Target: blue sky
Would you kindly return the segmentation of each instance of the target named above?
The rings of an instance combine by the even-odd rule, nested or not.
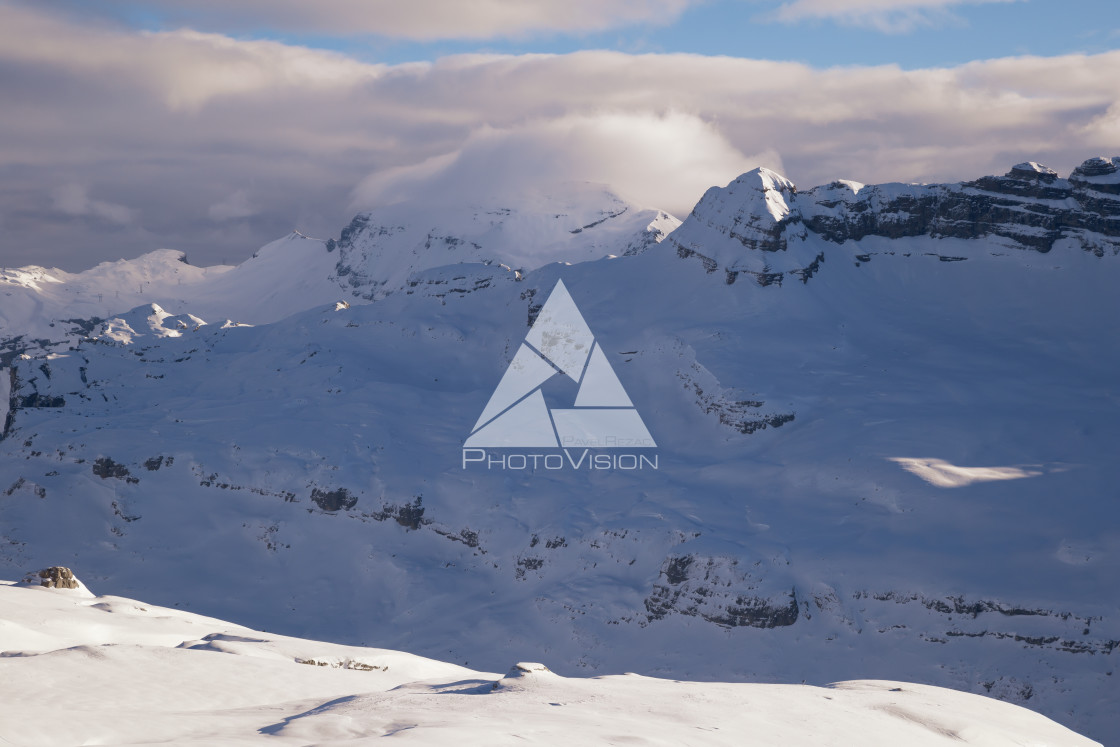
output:
[[[802,62],[815,67],[896,64],[905,69],[957,65],[973,60],[1025,55],[1052,56],[1075,53],[1100,53],[1120,47],[1120,4],[1113,0],[1023,0],[953,4],[943,9],[923,9],[922,21],[889,23],[898,27],[884,30],[865,20],[823,17],[784,22],[770,18],[780,3],[761,0],[710,0],[655,18],[601,31],[562,32],[538,29],[480,39],[441,39],[425,41],[337,29],[330,33],[302,33],[296,29],[268,25],[268,19],[225,23],[180,10],[121,3],[107,8],[108,16],[134,27],[152,30],[171,30],[191,21],[247,39],[271,39],[321,49],[334,50],[367,62],[397,63],[434,60],[449,55],[468,53],[524,54],[539,53],[563,54],[581,50],[602,49],[631,53],[687,53]]]
[[[610,49],[634,53],[658,53],[673,52],[794,61],[816,66],[897,64],[906,69],[959,64],[973,60],[1029,54],[1047,56],[1079,52],[1100,52],[1120,46],[1120,2],[1084,0],[1108,27],[1085,27],[1085,17],[1063,12],[1056,2],[986,4],[955,9],[955,18],[931,26],[890,33],[823,20],[811,20],[795,24],[761,21],[753,4],[736,0],[722,0],[686,10],[676,22],[666,26],[648,25],[593,34],[554,36],[519,41],[407,43],[378,40],[349,41],[326,39],[306,39],[309,44],[337,45],[346,52],[373,60],[400,62],[482,50],[511,54],[540,52],[565,53],[583,49]]]
[[[778,170],[803,188],[841,178],[867,183],[962,181],[1035,159],[1065,174],[1088,157],[1120,154],[1120,2],[1113,0],[551,0],[149,0],[0,1],[0,256],[0,266],[35,264],[75,269],[160,248],[184,249],[196,262],[238,261],[293,228],[318,236],[335,236],[354,214],[409,195],[514,194],[537,183],[587,181],[606,185],[631,202],[685,216],[708,186],[723,185],[756,165]]]

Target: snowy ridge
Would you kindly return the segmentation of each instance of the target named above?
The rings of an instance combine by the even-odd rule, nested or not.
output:
[[[553,262],[583,262],[610,256],[634,256],[655,245],[680,224],[664,211],[637,208],[624,202],[603,186],[585,184],[563,184],[552,190],[531,191],[495,205],[433,208],[421,203],[401,203],[358,215],[342,233],[340,240],[327,245],[339,253],[335,274],[361,298],[378,298],[409,285],[414,274],[448,266],[471,264],[495,267],[494,273],[529,271]]]
[[[1107,158],[1103,157],[1095,157],[1088,160],[1075,169],[1069,180],[1076,182],[1082,182],[1103,191],[1115,194],[1120,193],[1116,185],[1120,185],[1120,157]]]
[[[0,270],[0,336],[6,338],[22,334],[29,338],[60,339],[73,326],[63,322],[68,319],[80,320],[101,319],[134,308],[157,298],[169,307],[177,295],[189,294],[234,269],[226,266],[200,268],[187,264],[183,253],[170,250],[157,250],[136,259],[104,263],[80,273],[68,273],[61,270],[36,267]]]
[[[155,303],[139,307],[125,314],[108,319],[93,329],[89,335],[89,339],[122,344],[132,344],[139,338],[147,335],[158,338],[182,336],[185,332],[196,331],[207,322],[191,314],[172,315]]]
[[[851,259],[869,255],[864,246],[868,238],[915,238],[989,240],[985,245],[973,244],[962,257],[932,252],[948,261],[966,259],[979,251],[990,253],[1082,250],[1099,256],[1120,254],[1120,159],[1091,158],[1066,179],[1059,179],[1055,171],[1033,161],[1016,165],[1003,177],[992,176],[957,184],[886,184],[869,186],[842,180],[800,192],[787,180],[764,168],[744,174],[725,188],[711,188],[667,244],[682,257],[699,258],[708,272],[722,270],[730,283],[742,273],[748,273],[760,284],[780,283],[784,277],[807,281],[829,255]],[[835,253],[835,245],[842,245],[846,251]]]
[[[639,208],[625,202],[599,184],[561,184],[552,189],[510,197],[499,205],[437,208],[423,203],[398,204],[357,216],[337,240],[312,239],[296,231],[259,249],[251,258],[237,266],[193,267],[181,251],[157,250],[135,259],[106,262],[79,274],[38,267],[0,269],[0,346],[22,336],[22,344],[7,345],[10,351],[33,345],[35,340],[75,343],[102,321],[153,303],[175,316],[191,314],[201,321],[257,324],[273,322],[300,311],[339,301],[362,303],[398,290],[440,296],[477,289],[552,262],[574,262],[640,254],[655,245],[680,224],[664,211]]]
[[[329,303],[345,293],[330,276],[334,263],[323,242],[294,233],[267,245],[239,266],[194,267],[181,252],[160,249],[135,259],[104,263],[80,273],[34,267],[0,271],[0,341],[21,335],[28,339],[73,340],[88,334],[88,325],[139,307],[157,306],[174,316],[190,314],[210,322],[228,319],[250,323],[264,323],[278,320],[298,310]]]
[[[887,681],[852,681],[821,687],[683,682],[628,675],[576,679],[557,676],[541,663],[516,663],[504,677],[389,650],[349,647],[265,633],[192,613],[80,590],[29,588],[0,581],[0,739],[12,744],[61,745],[84,743],[189,743],[244,742],[340,744],[405,733],[414,744],[491,743],[515,739],[541,743],[612,743],[619,739],[669,741],[677,744],[740,745],[745,735],[762,744],[835,745],[990,745],[1043,743],[1057,747],[1090,747],[1096,743],[1026,709],[987,698],[940,688]],[[67,718],[57,718],[58,704],[65,704]]]

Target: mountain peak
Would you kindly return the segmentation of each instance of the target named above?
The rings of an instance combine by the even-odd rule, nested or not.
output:
[[[744,184],[759,185],[767,189],[777,189],[781,191],[792,191],[796,189],[794,183],[782,174],[768,168],[760,166],[743,173],[730,184]]]
[[[1111,183],[1120,183],[1120,157],[1095,157],[1086,160],[1072,172],[1070,179],[1099,180]]]
[[[360,213],[343,232],[338,241],[327,242],[329,251],[338,250],[337,277],[358,295],[371,298],[384,295],[406,287],[414,276],[437,268],[470,264],[527,271],[555,262],[585,262],[615,256],[640,254],[663,238],[680,223],[666,213],[628,203],[602,184],[586,182],[564,182],[527,190],[518,195],[482,196],[472,203],[438,207],[421,200],[402,202]]]
[[[793,182],[780,174],[764,167],[758,167],[741,175],[729,184],[722,192],[726,197],[743,203],[752,214],[764,222],[777,222],[783,220],[790,213],[790,203],[796,193],[796,187]],[[714,192],[710,189],[700,204]]]
[[[1005,175],[1008,178],[1013,178],[1033,180],[1040,180],[1048,182],[1054,181],[1058,176],[1057,172],[1048,167],[1033,161],[1030,161],[1017,164]]]
[[[705,193],[688,218],[670,237],[679,257],[700,257],[709,273],[720,267],[727,270],[729,281],[740,272],[752,273],[761,278],[769,275],[776,256],[760,257],[744,250],[758,250],[770,255],[787,251],[789,240],[803,236],[803,228],[794,224],[798,222],[792,207],[797,193],[794,183],[778,173],[764,167],[758,167],[739,176],[724,188],[712,187]]]

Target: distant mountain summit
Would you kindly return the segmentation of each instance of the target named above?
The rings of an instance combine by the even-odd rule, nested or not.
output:
[[[416,274],[439,267],[463,264],[485,265],[511,274],[532,270],[552,262],[578,263],[613,256],[634,256],[657,244],[681,223],[664,211],[641,208],[625,202],[605,186],[587,183],[565,183],[550,189],[540,189],[505,198],[490,198],[490,203],[447,207],[415,202],[402,203],[359,214],[341,233],[340,240],[327,242],[328,250],[338,252],[335,274],[341,284],[362,298],[375,298],[406,287]]]

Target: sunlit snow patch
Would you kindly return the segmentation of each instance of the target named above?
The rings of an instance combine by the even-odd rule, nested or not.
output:
[[[898,463],[901,467],[933,485],[946,488],[961,487],[978,482],[1020,479],[1038,476],[1044,473],[1035,469],[1026,469],[1019,467],[965,467],[954,465],[944,460],[931,458],[889,458],[889,460]]]

